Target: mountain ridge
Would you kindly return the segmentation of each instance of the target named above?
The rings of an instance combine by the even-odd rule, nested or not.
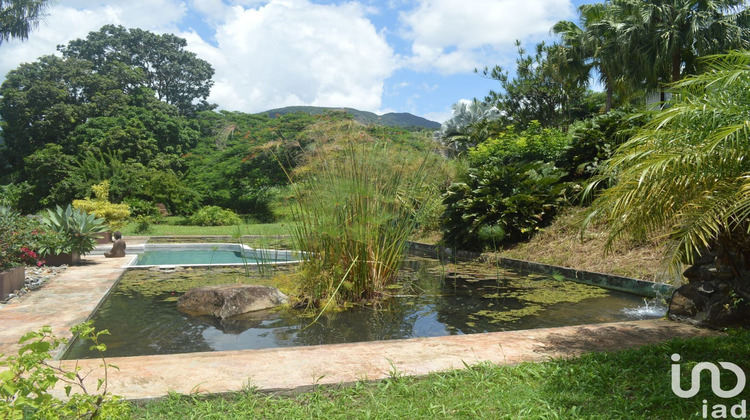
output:
[[[365,124],[375,124],[387,126],[409,128],[423,128],[436,130],[441,128],[441,124],[406,112],[393,112],[380,115],[367,111],[363,111],[352,108],[345,107],[341,108],[333,107],[299,106],[289,106],[265,111],[258,114],[265,114],[272,118],[278,115],[283,115],[296,112],[300,112],[307,113],[311,115],[319,115],[328,112],[344,111],[353,116],[355,120]]]

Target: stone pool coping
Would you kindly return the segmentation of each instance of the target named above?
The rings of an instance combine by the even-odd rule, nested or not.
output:
[[[317,385],[347,384],[362,380],[378,380],[389,377],[394,372],[405,375],[423,375],[433,372],[454,369],[484,361],[499,364],[541,361],[554,357],[572,357],[585,352],[621,349],[660,342],[675,337],[690,337],[714,335],[719,333],[665,320],[649,320],[479,334],[288,348],[108,358],[107,362],[118,366],[120,370],[110,370],[108,379],[110,392],[132,400],[141,400],[160,397],[171,391],[185,394],[198,393],[219,393],[243,390],[249,386],[271,392],[303,391]],[[17,352],[19,338],[25,333],[49,325],[58,337],[69,337],[69,328],[89,318],[128,266],[133,256],[119,259],[107,259],[101,256],[86,256],[82,265],[73,266],[38,290],[0,307],[0,352],[7,355]],[[57,361],[62,367],[69,369],[78,364],[88,376],[87,383],[94,384],[102,376],[101,361],[93,359]],[[62,397],[62,388],[55,393]]]

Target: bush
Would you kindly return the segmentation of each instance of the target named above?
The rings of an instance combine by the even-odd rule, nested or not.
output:
[[[115,231],[121,229],[125,224],[124,220],[130,215],[129,205],[125,204],[114,204],[108,200],[110,187],[109,181],[105,180],[98,184],[91,186],[95,196],[94,199],[73,200],[73,206],[74,208],[96,216],[105,220],[110,230]]]
[[[530,238],[539,229],[549,224],[559,208],[565,201],[565,192],[566,184],[560,182],[565,173],[550,163],[540,162],[511,164],[470,169],[466,182],[453,183],[442,198],[446,208],[442,220],[443,234],[446,244],[463,249],[480,251],[488,247],[493,248],[501,243],[516,242]]]
[[[39,221],[19,214],[13,211],[8,207],[0,206],[0,271],[23,265],[40,265],[44,262],[40,257],[40,247],[44,244],[59,238],[56,234],[43,227]]]
[[[587,120],[574,123],[570,126],[568,134],[570,139],[569,143],[557,161],[559,167],[567,171],[569,179],[585,179],[591,177],[596,171],[601,163],[610,158],[618,146],[626,140],[633,130],[645,123],[645,117],[633,118],[631,114],[620,110],[616,110],[602,115],[598,115]]]
[[[543,129],[538,122],[532,121],[526,130],[518,130],[511,126],[496,136],[485,141],[469,151],[468,156],[468,162],[473,168],[489,164],[502,165],[513,162],[554,161],[565,151],[568,141],[566,134],[559,130],[551,128]]]
[[[123,202],[129,206],[131,214],[131,217],[140,217],[140,216],[152,218],[154,220],[161,218],[162,214],[160,210],[157,205],[151,202],[138,198],[134,198],[130,197],[123,200]]]
[[[218,226],[237,225],[242,223],[241,218],[231,210],[223,209],[217,206],[205,206],[191,216],[189,219],[190,224],[200,226]]]

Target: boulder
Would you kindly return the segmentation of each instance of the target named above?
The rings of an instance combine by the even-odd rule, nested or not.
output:
[[[277,289],[269,286],[253,285],[220,285],[199,287],[190,290],[177,300],[177,309],[184,313],[192,315],[211,315],[222,319],[249,312],[267,309],[286,303],[288,300],[287,296]]]
[[[668,312],[668,317],[673,320],[686,322],[696,325],[712,328],[719,328],[746,325],[750,317],[750,306],[731,297],[729,285],[714,281],[700,281],[686,284],[675,290],[670,301]]]

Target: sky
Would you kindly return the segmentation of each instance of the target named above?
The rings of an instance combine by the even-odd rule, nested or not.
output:
[[[109,23],[161,33],[171,33],[187,39],[189,49],[215,68],[214,85],[208,99],[221,109],[254,113],[291,105],[349,107],[381,114],[389,112],[407,112],[440,122],[451,118],[451,106],[460,100],[481,99],[492,89],[498,90],[499,82],[478,75],[473,70],[498,65],[513,71],[516,55],[515,39],[519,40],[531,51],[538,41],[553,39],[549,29],[559,20],[576,20],[576,7],[589,0],[365,0],[355,1],[310,0],[56,0],[43,21],[25,41],[11,40],[0,45],[0,79],[23,62],[33,62],[40,56],[56,53],[56,46],[87,35]]]

